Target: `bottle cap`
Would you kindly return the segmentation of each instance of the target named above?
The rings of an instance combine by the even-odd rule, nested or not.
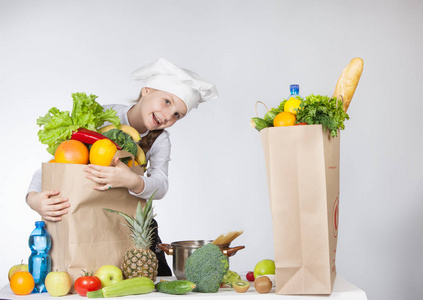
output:
[[[43,221],[36,221],[35,224],[36,227],[44,227],[45,226],[45,222]]]
[[[297,84],[293,84],[291,85],[290,86],[290,90],[294,90],[292,89],[296,90],[299,90],[299,85]]]

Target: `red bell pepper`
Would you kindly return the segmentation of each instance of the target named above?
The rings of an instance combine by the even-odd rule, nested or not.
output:
[[[90,130],[83,128],[79,128],[77,131],[73,132],[72,136],[71,137],[72,140],[77,140],[83,143],[92,145],[93,144],[97,141],[102,139],[106,139],[110,140],[113,144],[115,144],[118,150],[119,150],[123,149],[113,141],[107,137],[95,131]]]

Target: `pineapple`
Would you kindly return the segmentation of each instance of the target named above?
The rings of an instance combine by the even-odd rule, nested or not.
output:
[[[124,217],[128,224],[129,225],[123,224],[130,229],[131,233],[130,235],[133,239],[134,245],[125,253],[122,267],[122,271],[125,277],[125,278],[142,277],[147,277],[154,281],[156,280],[158,265],[158,261],[155,253],[150,250],[154,228],[150,228],[150,223],[156,215],[153,215],[152,199],[154,195],[154,193],[147,202],[145,208],[143,209],[140,201],[137,207],[136,216],[133,218],[124,213],[117,211],[105,208],[106,211],[118,214],[123,217]]]

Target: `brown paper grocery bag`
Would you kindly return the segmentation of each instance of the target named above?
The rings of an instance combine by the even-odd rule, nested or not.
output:
[[[335,261],[337,241],[338,221],[339,185],[340,137],[331,137],[329,131],[323,129],[322,125],[306,125],[302,126],[278,127],[266,128],[260,131],[261,138],[264,151],[272,216],[274,240],[276,273],[276,294],[331,294],[336,274]]]
[[[67,197],[71,206],[67,214],[62,217],[62,221],[56,222],[45,221],[47,225],[47,229],[52,238],[51,258],[52,258],[52,271],[67,271],[75,281],[84,271],[94,272],[103,265],[114,265],[121,268],[124,254],[132,245],[128,227],[121,225],[125,222],[123,218],[115,214],[110,214],[102,209],[106,208],[121,211],[131,216],[135,215],[138,202],[144,200],[131,195],[126,188],[115,188],[105,191],[98,191],[93,189],[95,183],[85,177],[87,173],[83,170],[87,165],[54,163],[42,163],[42,190],[57,190],[61,193],[56,197]],[[138,174],[142,174],[143,170],[140,166],[130,168]],[[117,156],[122,157],[127,156],[124,152],[118,151]]]

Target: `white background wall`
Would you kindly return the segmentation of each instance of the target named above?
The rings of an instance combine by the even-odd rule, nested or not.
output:
[[[155,204],[162,240],[166,242],[188,239],[212,239],[231,230],[242,229],[246,232],[233,243],[247,246],[231,259],[231,269],[241,272],[251,270],[259,260],[274,257],[271,220],[263,155],[259,135],[249,124],[256,101],[261,100],[271,108],[289,94],[289,83],[300,83],[301,94],[332,94],[340,73],[353,57],[362,57],[365,62],[364,72],[349,110],[350,118],[341,139],[341,181],[340,230],[337,257],[337,273],[366,291],[369,299],[418,299],[422,293],[423,178],[421,149],[423,140],[421,126],[422,96],[423,3],[417,0],[357,1],[97,1],[8,1],[0,0],[0,71],[1,131],[0,218],[3,226],[0,232],[0,286],[7,284],[7,270],[29,256],[28,237],[38,216],[25,204],[24,197],[32,174],[49,156],[37,138],[36,119],[54,106],[62,110],[71,110],[71,92],[83,92],[96,94],[101,104],[126,103],[137,97],[141,85],[129,79],[131,71],[162,56],[176,64],[195,71],[216,84],[220,93],[220,99],[201,106],[171,130],[172,158],[170,169],[170,189],[166,197]]]

